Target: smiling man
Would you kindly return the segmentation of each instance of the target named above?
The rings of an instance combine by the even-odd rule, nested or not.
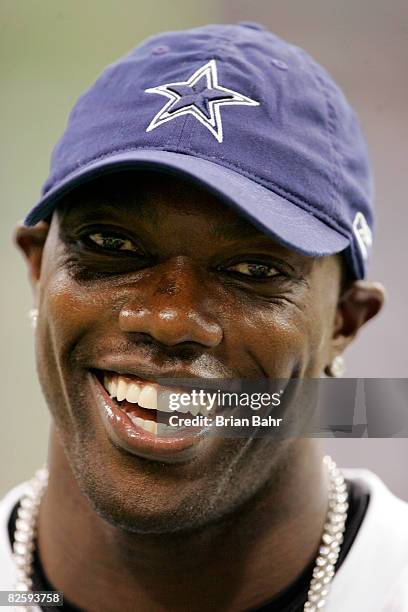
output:
[[[302,380],[342,374],[342,354],[363,324],[379,312],[384,298],[381,286],[365,281],[373,221],[370,171],[360,127],[344,96],[323,69],[307,55],[253,23],[230,26],[211,26],[153,37],[111,66],[77,102],[64,135],[54,151],[50,174],[40,201],[17,230],[16,240],[26,259],[35,299],[36,347],[39,378],[52,418],[48,463],[32,480],[13,489],[1,502],[0,586],[4,589],[64,592],[64,610],[130,611],[275,610],[283,612],[324,609],[334,612],[408,610],[405,576],[408,570],[408,505],[395,498],[374,474],[363,470],[340,471],[311,437],[209,436],[206,429],[177,429],[169,434],[162,420],[168,410],[158,399],[161,392],[178,388],[179,379],[255,379]],[[170,378],[169,389],[160,382]]]

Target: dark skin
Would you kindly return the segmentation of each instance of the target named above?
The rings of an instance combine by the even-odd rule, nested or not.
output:
[[[164,175],[129,172],[106,177],[77,190],[61,204],[49,223],[42,222],[33,228],[18,227],[15,239],[25,255],[39,313],[36,341],[39,378],[53,418],[49,451],[50,481],[39,511],[39,550],[48,579],[71,602],[88,610],[108,611],[131,610],[243,610],[260,604],[291,584],[317,553],[327,508],[327,478],[322,468],[320,446],[312,439],[275,440],[271,438],[236,439],[215,437],[202,440],[190,460],[168,464],[131,455],[115,447],[108,438],[89,391],[89,371],[119,357],[138,367],[148,381],[165,371],[176,377],[251,378],[317,378],[354,338],[362,325],[380,311],[384,295],[380,285],[361,281],[345,282],[341,256],[310,258],[283,247],[215,197],[187,183]]]

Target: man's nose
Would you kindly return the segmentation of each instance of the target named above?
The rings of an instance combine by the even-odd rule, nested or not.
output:
[[[171,346],[187,341],[197,343],[209,348],[213,348],[221,342],[223,335],[222,328],[214,315],[210,310],[210,301],[205,285],[201,276],[190,263],[186,262],[184,257],[178,257],[157,266],[153,274],[149,274],[147,279],[137,281],[134,294],[122,306],[119,316],[119,324],[122,331],[147,334],[159,342]]]

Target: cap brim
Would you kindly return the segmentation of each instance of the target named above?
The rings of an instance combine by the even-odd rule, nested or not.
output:
[[[204,159],[185,154],[159,150],[135,150],[113,155],[81,167],[61,181],[54,188],[47,192],[27,216],[23,222],[28,226],[32,226],[51,215],[62,197],[77,187],[102,175],[128,169],[153,170],[183,177],[208,190],[244,215],[263,232],[269,235],[278,242],[302,254],[312,256],[324,256],[340,252],[347,248],[350,242],[346,235],[317,218],[314,214],[236,171]]]

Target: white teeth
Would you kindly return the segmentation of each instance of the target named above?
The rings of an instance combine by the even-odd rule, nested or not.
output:
[[[127,384],[123,378],[119,377],[118,380],[116,395],[116,400],[120,401],[124,400],[126,398],[128,385]]]
[[[133,423],[138,426],[141,426],[141,424],[143,421],[144,420],[134,414],[128,413],[128,416]]]
[[[131,403],[138,403],[139,397],[141,392],[141,388],[138,384],[134,383],[130,383],[127,387],[126,400]]]
[[[142,427],[147,431],[154,434],[155,435],[157,435],[157,423],[154,421],[144,420]]]
[[[120,402],[126,399],[129,403],[136,403],[147,409],[159,410],[161,412],[171,413],[176,412],[184,414],[189,413],[194,417],[198,415],[206,416],[210,413],[209,406],[205,400],[201,403],[195,405],[191,402],[187,405],[181,405],[181,401],[176,411],[170,408],[170,394],[175,393],[174,389],[162,387],[147,383],[145,384],[139,381],[138,383],[129,381],[129,377],[125,377],[118,375],[111,375],[105,374],[103,379],[104,385],[110,396]],[[217,408],[214,405],[213,412]]]
[[[135,425],[139,427],[152,434],[157,435],[157,423],[153,421],[143,419],[139,417],[135,416],[131,414],[128,414],[129,417]]]
[[[116,378],[112,378],[110,384],[110,393],[112,397],[116,397],[117,393],[117,380]]]
[[[193,416],[197,416],[201,408],[199,404],[197,406],[191,405],[189,407],[189,411]]]
[[[157,392],[156,388],[152,385],[146,384],[148,385],[143,386],[138,399],[138,404],[142,407],[150,409],[154,409],[157,410]]]
[[[165,412],[172,413],[173,411],[170,407],[170,391],[166,389],[160,389],[159,387],[157,398],[157,409],[161,412]]]
[[[176,411],[176,412],[180,413],[184,413],[182,414],[189,412],[190,405],[185,406],[183,405],[179,405],[179,406]]]
[[[173,413],[175,409],[170,409],[170,394],[175,392],[174,388],[168,388],[138,381],[138,383],[132,381],[127,377],[109,374],[105,374],[103,380],[104,387],[112,398],[116,398],[119,402],[125,400],[131,403],[137,404],[144,408],[158,410],[161,412]],[[155,436],[166,435],[175,431],[179,431],[180,427],[167,425],[166,423],[158,423],[152,420],[142,418],[127,411],[127,415],[136,426],[146,431]],[[192,398],[188,405],[180,405],[175,412],[186,414],[184,413],[188,413],[195,417],[198,415],[208,416],[209,411],[205,402],[194,405]]]
[[[117,387],[117,382],[115,378],[112,378],[105,374],[104,377],[104,385],[111,397],[116,397]]]

